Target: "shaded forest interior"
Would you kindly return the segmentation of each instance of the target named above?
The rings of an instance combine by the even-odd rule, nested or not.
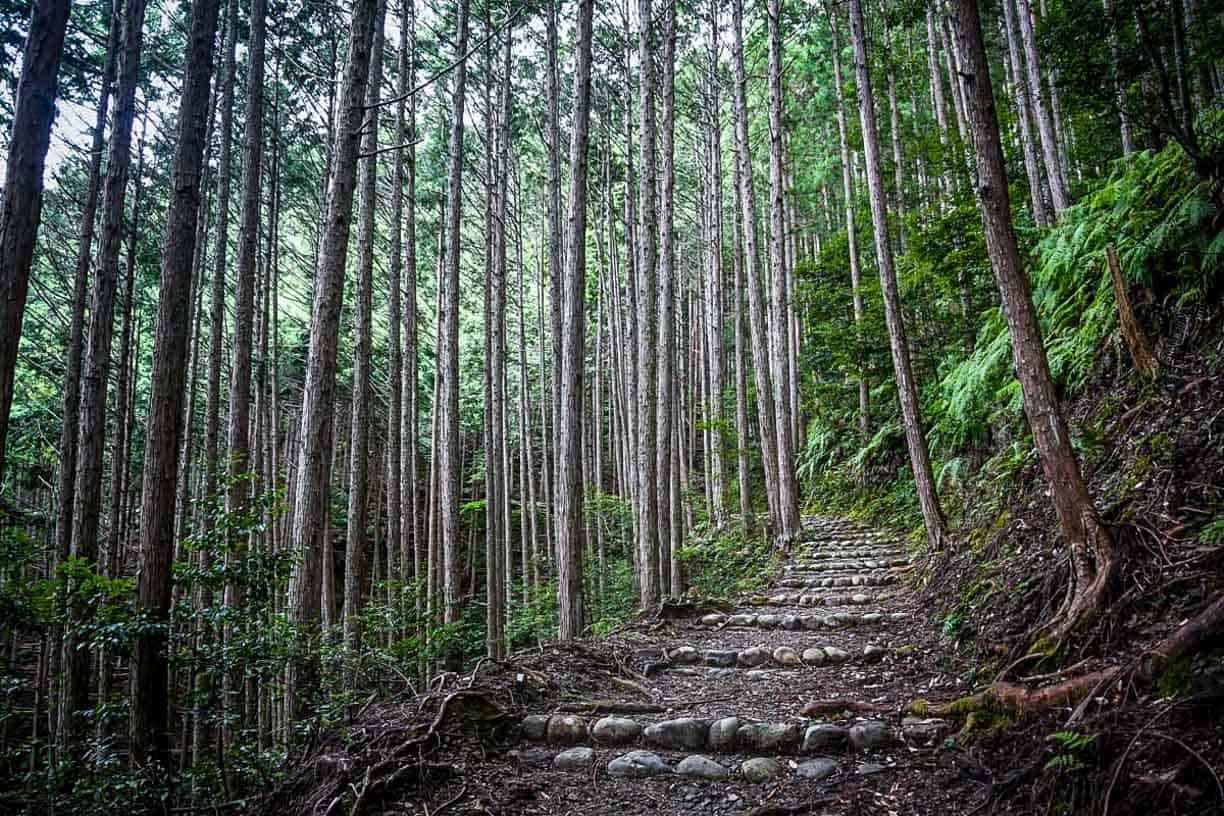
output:
[[[637,694],[629,713],[660,714],[676,705],[628,655],[659,645],[668,670],[685,665],[663,635],[731,624],[748,605],[827,606],[829,627],[912,620],[925,658],[848,635],[860,661],[903,676],[890,712],[958,729],[913,749],[926,762],[971,755],[982,796],[911,812],[1224,813],[1224,100],[1224,2],[1217,0],[355,0],[350,4],[270,0],[0,0],[4,169],[0,205],[0,811],[45,813],[291,812],[317,812],[303,779],[329,778],[327,813],[480,811],[467,787],[429,788],[441,765],[404,763],[443,749],[452,717],[505,750],[504,718],[563,689]],[[800,718],[882,711],[866,672],[849,688],[832,679]],[[850,652],[772,647],[763,660],[806,671]],[[758,814],[849,808],[861,781],[838,804],[823,787],[790,810],[748,797]],[[929,692],[945,674],[959,693]]]

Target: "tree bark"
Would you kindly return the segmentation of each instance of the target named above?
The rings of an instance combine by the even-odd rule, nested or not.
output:
[[[1032,107],[1030,90],[1023,55],[1018,44],[1019,35],[1016,29],[1016,13],[1012,2],[1004,0],[1004,21],[1008,50],[1008,58],[1014,79],[1021,140],[1026,174],[1028,178],[1034,219],[1039,226],[1047,226],[1054,222],[1047,198],[1049,191],[1042,177],[1042,167],[1036,143],[1032,131]]]
[[[184,383],[191,332],[190,312],[201,188],[200,179],[204,156],[215,38],[220,0],[199,0],[193,6],[184,81],[182,88],[172,190],[167,214],[151,375],[149,411],[146,419],[139,545],[137,609],[161,624],[168,620],[172,594],[171,566],[175,547],[175,498],[184,415]],[[169,693],[165,628],[144,626],[135,642],[130,673],[130,744],[132,764],[137,768],[153,762],[169,767]]]
[[[662,69],[661,177],[659,181],[659,228],[657,388],[655,407],[657,417],[655,498],[658,510],[659,572],[660,591],[662,595],[678,594],[679,588],[671,586],[672,564],[674,557],[674,544],[671,537],[670,510],[672,499],[672,437],[678,423],[674,402],[673,385],[676,355],[675,301],[676,297],[675,218],[675,80],[676,34],[675,4],[668,2],[664,19]]]

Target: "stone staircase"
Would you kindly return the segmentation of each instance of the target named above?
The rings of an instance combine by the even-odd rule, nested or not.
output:
[[[616,797],[641,805],[642,796],[622,787],[658,777],[665,787],[647,795],[658,807],[623,812],[739,812],[778,782],[803,796],[905,772],[915,754],[932,754],[948,734],[948,722],[904,714],[916,688],[928,692],[955,686],[957,681],[930,665],[931,653],[915,637],[918,618],[900,578],[911,563],[900,541],[842,519],[808,518],[802,537],[770,589],[737,600],[735,610],[664,622],[639,635],[640,643],[628,658],[657,707],[629,700],[619,712],[613,700],[601,716],[539,710],[520,721],[521,746],[511,753],[520,776],[582,774],[596,784],[565,793],[566,808],[531,812],[606,812],[602,806],[584,807],[587,796]],[[690,786],[720,782],[717,792]]]

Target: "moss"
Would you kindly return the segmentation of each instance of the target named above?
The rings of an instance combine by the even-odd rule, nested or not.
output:
[[[913,654],[917,651],[917,647],[913,644],[905,644],[895,649],[895,655],[899,657],[905,657]]]
[[[918,698],[911,702],[908,708],[910,713],[918,717],[926,717],[929,710],[929,702],[923,698]]]
[[[1040,656],[1041,660],[1036,665],[1041,665],[1050,661],[1056,661],[1059,654],[1060,648],[1058,643],[1048,638],[1040,638],[1031,645],[1026,653],[1027,656]]]
[[[968,696],[956,700],[949,704],[945,709],[945,715],[950,718],[957,719],[967,718],[971,714],[982,708],[982,700],[974,696]]]
[[[1195,675],[1193,669],[1193,662],[1187,655],[1167,663],[1158,675],[1157,686],[1161,697],[1172,698],[1183,697],[1191,693],[1195,685]]]
[[[957,736],[958,740],[966,743],[990,738],[1011,730],[1017,723],[1015,716],[991,705],[983,705],[971,711],[966,715],[964,723]]]

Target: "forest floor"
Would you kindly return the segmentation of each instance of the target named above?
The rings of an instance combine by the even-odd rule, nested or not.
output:
[[[913,590],[901,578],[912,566],[898,540],[839,519],[810,518],[769,590],[724,602],[685,601],[668,604],[657,618],[635,622],[603,638],[565,646],[552,644],[498,661],[484,661],[469,675],[441,675],[430,689],[407,702],[380,705],[362,712],[346,735],[318,745],[292,781],[264,802],[267,813],[584,814],[588,816],[644,814],[957,814],[1006,812],[1009,808],[990,797],[994,780],[957,724],[918,716],[923,702],[946,703],[970,693]]]

